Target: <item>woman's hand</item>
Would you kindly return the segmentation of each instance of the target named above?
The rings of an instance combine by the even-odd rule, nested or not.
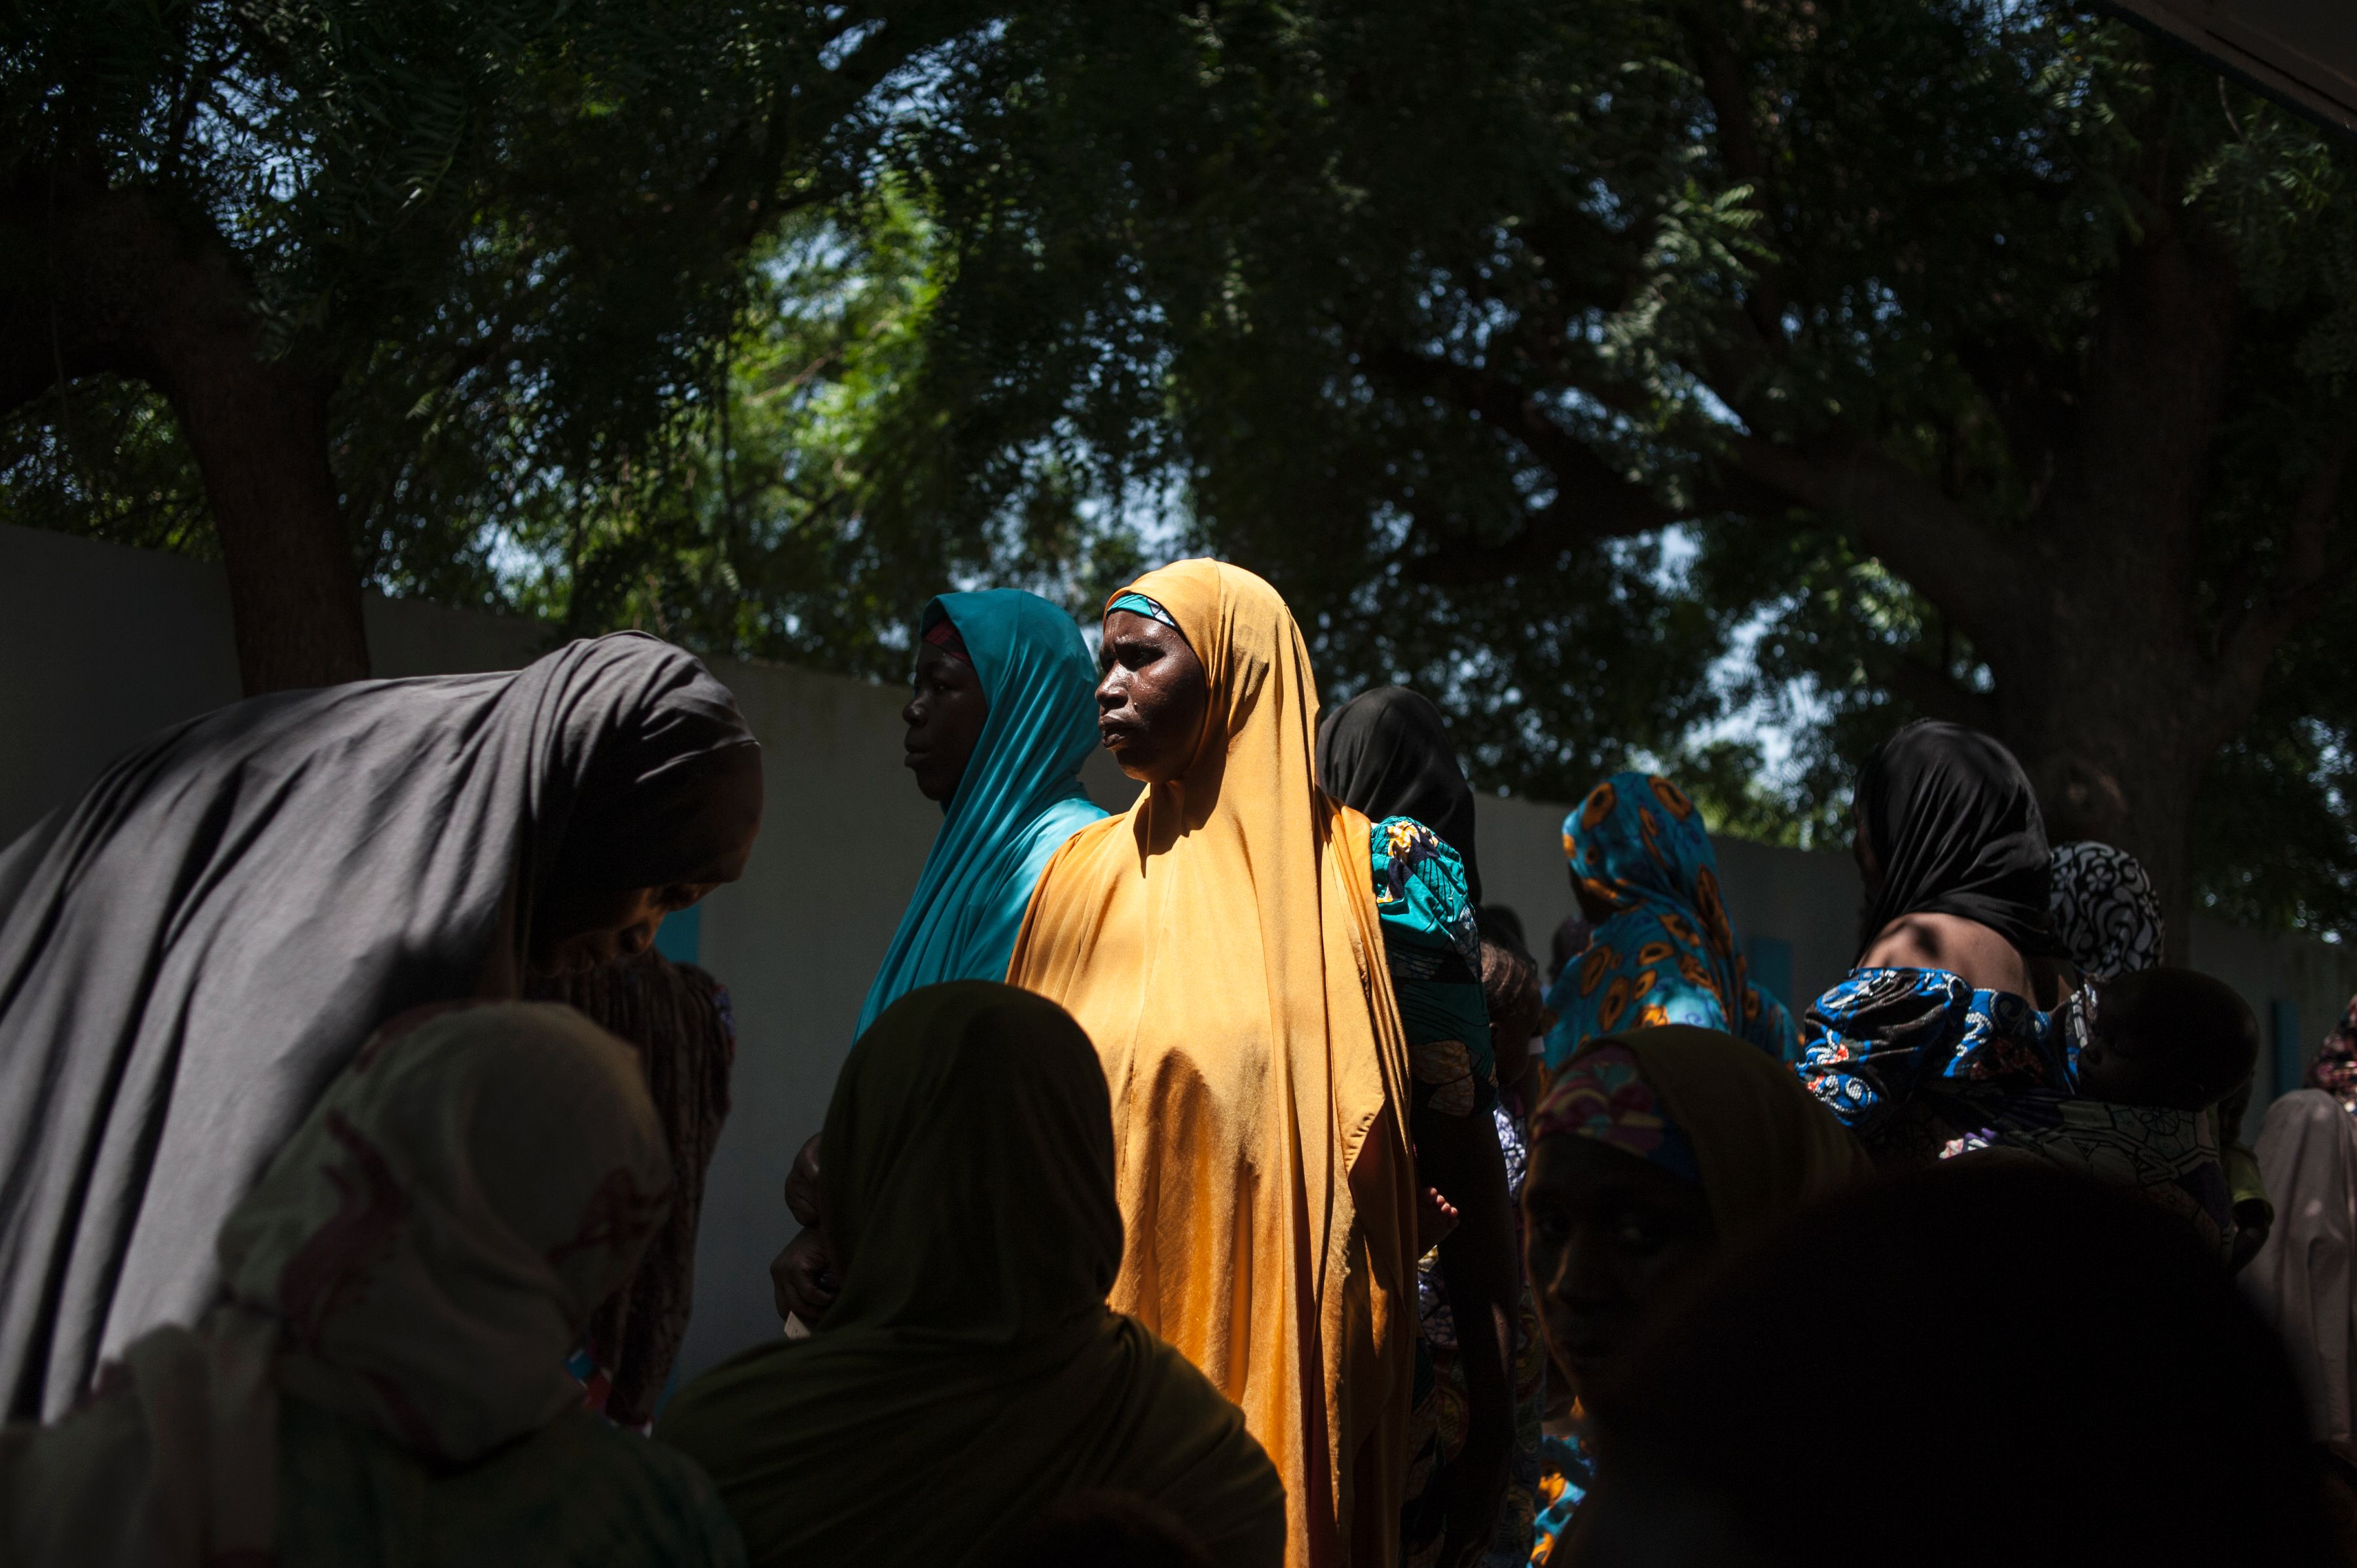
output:
[[[770,1266],[775,1303],[781,1320],[791,1316],[811,1327],[817,1326],[840,1293],[840,1284],[823,1232],[806,1228],[775,1257]]]
[[[1427,1253],[1456,1230],[1460,1221],[1459,1212],[1438,1189],[1426,1186],[1419,1192],[1416,1209],[1418,1258]]]
[[[797,1221],[807,1228],[818,1229],[822,1224],[819,1155],[820,1136],[814,1133],[799,1151],[790,1169],[784,1187],[785,1202]]]
[[[814,1133],[799,1151],[784,1184],[785,1201],[791,1212],[804,1228],[773,1260],[770,1268],[775,1303],[781,1319],[791,1316],[815,1328],[840,1293],[840,1279],[822,1228],[822,1187],[818,1160],[820,1138]]]

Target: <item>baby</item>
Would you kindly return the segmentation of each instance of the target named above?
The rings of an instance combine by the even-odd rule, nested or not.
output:
[[[2121,975],[2083,993],[2082,1006],[2088,1026],[2075,1062],[2078,1094],[2111,1103],[2196,1112],[2212,1108],[2253,1071],[2258,1050],[2257,1024],[2249,1007],[2229,985],[2210,976],[2186,969],[2155,968]]]
[[[2220,1153],[2220,1107],[2252,1072],[2257,1051],[2256,1021],[2237,994],[2222,982],[2192,971],[2163,968],[2130,973],[2080,990],[2057,1016],[2070,1087],[2017,1090],[1992,1107],[1989,1123],[1947,1142],[1941,1155],[2029,1154],[2086,1176],[2131,1187],[2187,1219],[2223,1262],[2233,1263],[2247,1251]]]

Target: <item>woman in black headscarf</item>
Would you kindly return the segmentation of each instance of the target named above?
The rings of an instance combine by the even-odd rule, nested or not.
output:
[[[2050,1008],[2069,992],[2068,950],[2053,929],[2050,911],[2050,862],[2044,827],[2032,789],[2018,761],[1996,739],[1961,725],[1927,720],[1908,725],[1869,755],[1854,792],[1855,850],[1865,881],[1857,963],[1862,967],[1910,964],[1954,970],[1979,986],[2023,993]]]
[[[1445,1537],[1463,1547],[1502,1491],[1495,1520],[1478,1527],[1491,1547],[1527,1555],[1534,1511],[1544,1388],[1535,1306],[1522,1281],[1512,1212],[1523,1148],[1519,1131],[1494,1094],[1453,1101],[1432,1088],[1427,1052],[1470,1046],[1481,1064],[1508,1047],[1528,1059],[1523,1038],[1451,1042],[1453,1011],[1426,1001],[1451,983],[1454,966],[1446,960],[1436,972],[1433,950],[1410,950],[1387,918],[1383,930],[1416,1080],[1410,1116],[1418,1181],[1456,1213],[1456,1225],[1437,1245],[1420,1245],[1416,1404],[1410,1428],[1410,1494],[1403,1520],[1404,1553],[1420,1561]],[[1473,800],[1434,704],[1416,692],[1395,686],[1372,690],[1321,715],[1317,740],[1317,775],[1324,792],[1376,822],[1378,843],[1395,822],[1426,830],[1456,854],[1469,889],[1468,908],[1480,905]],[[1479,989],[1491,944],[1473,938],[1472,961],[1455,983]],[[1518,1323],[1512,1347],[1475,1325]],[[1461,1421],[1443,1421],[1443,1408],[1454,1404],[1466,1412]],[[1394,903],[1378,889],[1379,913]]]
[[[1440,712],[1426,696],[1405,687],[1388,686],[1371,690],[1322,714],[1318,728],[1315,762],[1319,784],[1330,796],[1377,821],[1394,815],[1414,818],[1455,851],[1464,871],[1470,902],[1478,908],[1483,901],[1478,864],[1474,796],[1456,760]]]
[[[1956,1151],[1994,1116],[1993,1102],[2025,1090],[2061,1092],[2069,1085],[2052,1009],[2069,995],[2075,977],[2049,917],[2050,853],[2035,795],[2019,764],[1996,740],[1953,723],[1920,722],[1902,729],[1867,758],[1855,790],[1856,853],[1865,883],[1857,961],[1851,973],[1817,999],[1803,1025],[1800,1071],[1812,1089],[1881,1161],[1910,1164]]]
[[[662,917],[741,875],[759,823],[759,754],[728,693],[691,657],[649,637],[625,634],[571,644],[519,672],[355,684],[251,699],[165,732],[111,766],[83,796],[0,852],[0,1391],[8,1418],[56,1417],[81,1395],[99,1360],[156,1324],[196,1320],[218,1285],[211,1240],[223,1219],[379,1022],[424,1003],[515,995],[526,972],[578,970],[646,949]]]

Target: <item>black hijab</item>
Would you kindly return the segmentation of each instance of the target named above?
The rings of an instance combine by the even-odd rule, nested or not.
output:
[[[517,993],[535,903],[557,888],[618,888],[734,877],[759,826],[759,756],[728,692],[687,654],[646,636],[625,634],[571,644],[518,672],[341,685],[240,702],[153,737],[111,766],[83,795],[0,852],[0,1394],[8,1418],[59,1415],[81,1392],[99,1360],[157,1323],[196,1321],[218,1289],[212,1241],[223,1219],[379,1022],[424,1003]]]
[[[1456,851],[1463,865],[1472,904],[1482,901],[1477,855],[1474,796],[1455,759],[1439,711],[1427,698],[1405,687],[1387,686],[1370,690],[1320,716],[1315,757],[1318,782],[1329,796],[1377,821],[1398,814],[1416,820]]]
[[[2033,790],[2020,765],[2002,745],[1985,734],[1949,722],[1921,721],[1904,727],[1868,756],[1857,781],[1853,809],[1884,876],[1880,895],[1868,897],[1862,908],[1858,948],[1860,957],[1887,926],[1906,914],[1942,913],[1974,920],[1995,930],[2026,956],[2068,957],[2051,926],[2049,906],[2050,869],[2046,834]]]

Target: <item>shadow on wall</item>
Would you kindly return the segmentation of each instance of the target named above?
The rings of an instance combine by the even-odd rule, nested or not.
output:
[[[759,662],[715,660],[767,752],[766,827],[745,878],[664,927],[663,950],[703,965],[730,987],[739,1035],[733,1111],[710,1172],[698,1250],[695,1313],[681,1364],[689,1374],[778,1331],[766,1265],[793,1230],[782,1203],[782,1182],[794,1151],[819,1125],[867,985],[914,884],[940,816],[901,769],[899,691]],[[151,733],[235,700],[239,694],[225,585],[217,566],[0,524],[0,844],[73,797],[113,757]],[[1848,857],[1718,841],[1726,901],[1760,980],[1798,1011],[1849,966],[1859,887]],[[2275,940],[2197,920],[2193,961],[2237,985],[2276,1036],[2288,1086],[2357,983],[2357,957],[2321,943]],[[380,675],[396,677],[519,668],[552,645],[546,628],[515,619],[372,597],[366,606],[371,654]],[[1481,858],[1490,897],[1515,908],[1542,957],[1551,930],[1574,908],[1560,847],[1561,806],[1484,797],[1479,807]],[[1101,752],[1083,775],[1099,803],[1122,810],[1136,789]]]

